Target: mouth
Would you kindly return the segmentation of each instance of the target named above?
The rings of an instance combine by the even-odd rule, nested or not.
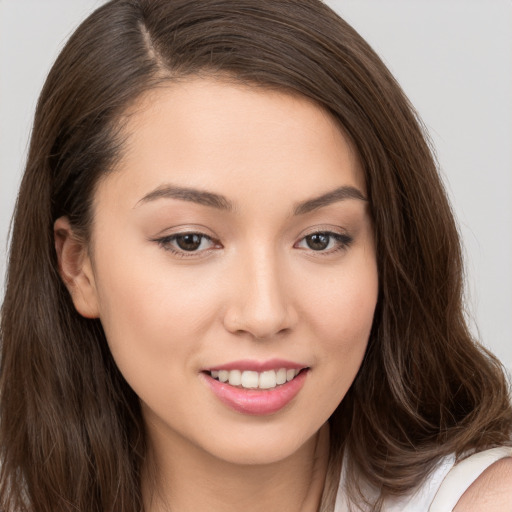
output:
[[[204,372],[213,379],[225,384],[242,389],[248,389],[271,390],[290,382],[296,378],[301,372],[305,372],[309,368],[282,368],[272,369],[259,372],[258,371],[237,369],[225,370],[212,370]]]
[[[311,368],[300,364],[282,360],[276,359],[265,362],[247,361],[232,362],[224,365],[203,370],[201,373],[207,386],[222,403],[238,413],[257,416],[273,414],[289,407],[304,386]]]

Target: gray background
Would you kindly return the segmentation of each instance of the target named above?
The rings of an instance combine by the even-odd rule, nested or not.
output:
[[[467,308],[473,330],[486,345],[497,354],[508,368],[512,366],[512,0],[332,0],[327,2],[358,30],[381,56],[400,82],[425,122],[435,145],[442,173],[456,213],[465,247],[467,276]],[[4,276],[9,223],[24,162],[32,118],[38,94],[48,71],[59,50],[74,28],[102,0],[0,0],[0,275]]]

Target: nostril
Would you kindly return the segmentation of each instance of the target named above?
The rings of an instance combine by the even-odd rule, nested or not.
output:
[[[296,322],[292,315],[288,315],[284,314],[279,317],[265,317],[261,315],[257,316],[253,314],[241,315],[229,317],[227,314],[224,320],[224,326],[229,332],[239,337],[248,336],[258,341],[262,341],[285,336],[291,333]]]

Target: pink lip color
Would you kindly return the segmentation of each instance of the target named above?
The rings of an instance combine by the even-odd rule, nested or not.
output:
[[[255,371],[260,372],[282,368],[289,369],[301,369],[307,367],[307,365],[280,359],[272,359],[265,361],[243,360],[235,361],[225,364],[208,368],[204,371],[221,370],[226,370],[228,371],[237,369],[241,371]]]
[[[255,415],[269,415],[277,412],[290,403],[303,387],[308,371],[304,370],[296,376],[293,380],[269,390],[247,389],[232,386],[226,383],[222,383],[206,373],[201,374],[215,395],[226,405],[236,411],[244,414]],[[239,365],[236,369],[242,369]]]

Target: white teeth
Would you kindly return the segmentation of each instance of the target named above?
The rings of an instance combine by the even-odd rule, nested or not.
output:
[[[259,375],[259,388],[264,389],[268,389],[275,388],[277,384],[277,379],[276,372],[272,370],[271,371],[267,371],[263,372]]]
[[[286,381],[287,372],[285,368],[280,368],[276,373],[276,381],[277,385],[280,385],[285,383]]]
[[[242,387],[252,389],[258,388],[259,382],[259,377],[258,372],[252,371],[244,371],[241,376],[241,383]]]
[[[210,372],[212,377],[224,383],[228,382],[231,386],[240,386],[247,389],[272,389],[276,387],[292,380],[299,374],[300,369],[291,369],[279,368],[281,369],[264,371],[260,373],[255,371],[225,370],[213,370]]]
[[[241,371],[237,370],[231,370],[229,373],[229,378],[228,380],[230,385],[234,386],[238,386],[241,385]]]

